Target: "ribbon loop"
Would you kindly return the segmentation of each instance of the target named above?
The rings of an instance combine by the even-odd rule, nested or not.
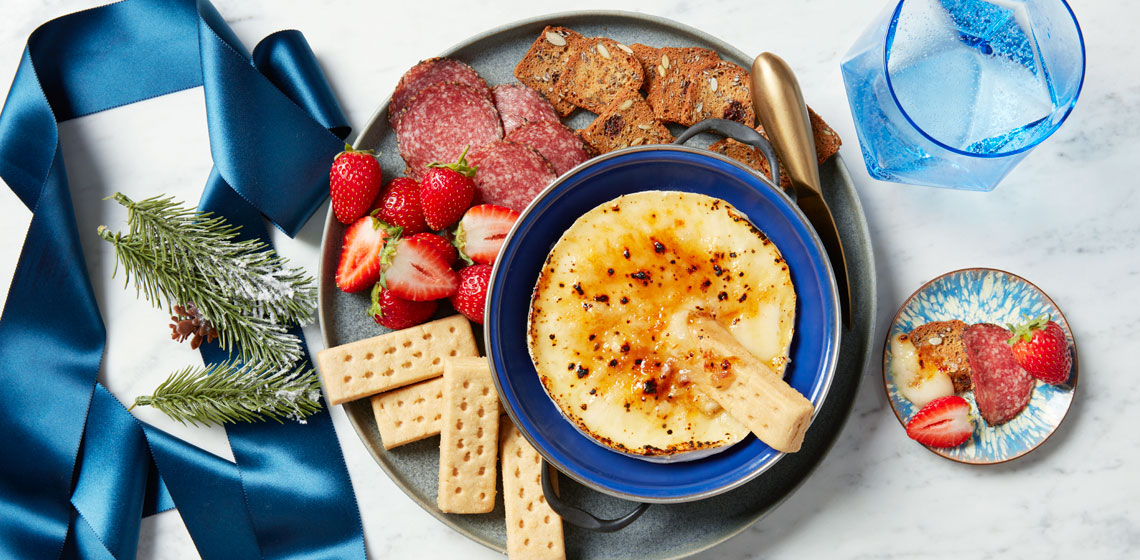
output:
[[[87,275],[58,140],[58,122],[200,85],[204,92],[214,167],[199,206],[242,226],[242,236],[268,239],[263,215],[288,234],[295,235],[327,195],[327,167],[348,131],[344,116],[303,36],[296,32],[277,33],[256,49],[257,64],[207,0],[128,0],[51,20],[32,33],[0,116],[0,174],[33,215],[0,321],[0,393],[8,397],[0,412],[0,448],[10,453],[0,467],[0,556],[26,558],[71,557],[133,559],[141,516],[176,504],[203,558],[365,557],[362,529],[348,475],[327,409],[310,417],[308,423],[241,425],[227,430],[237,463],[225,461],[135,419],[96,379],[105,344],[106,331]],[[215,345],[202,352],[208,363],[226,358]]]

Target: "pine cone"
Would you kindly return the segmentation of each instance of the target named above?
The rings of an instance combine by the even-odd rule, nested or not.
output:
[[[211,342],[217,338],[218,334],[211,322],[202,315],[193,302],[188,302],[185,306],[175,305],[173,309],[176,315],[170,317],[173,322],[170,326],[172,330],[172,339],[182,343],[189,337],[191,349],[198,349],[203,341]]]

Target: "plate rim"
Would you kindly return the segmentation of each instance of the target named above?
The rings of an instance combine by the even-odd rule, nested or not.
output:
[[[878,308],[877,293],[878,282],[875,266],[875,252],[865,211],[854,181],[842,155],[837,152],[823,165],[834,165],[841,189],[836,193],[850,199],[851,219],[858,236],[853,240],[866,254],[866,296],[867,318],[865,327],[868,331],[862,344],[855,342],[854,355],[863,354],[859,362],[850,366],[857,371],[843,373],[856,376],[855,382],[835,424],[832,436],[824,442],[819,456],[812,461],[798,478],[787,485],[786,491],[762,507],[752,510],[740,524],[692,548],[670,552],[659,557],[663,560],[676,560],[711,549],[739,535],[782,504],[814,474],[835,445],[849,420],[856,397],[863,383],[864,373],[871,363]],[[692,35],[715,47],[721,53],[740,60],[748,58],[743,52],[725,41],[689,25],[664,17],[622,10],[574,10],[544,14],[511,22],[469,37],[452,45],[436,56],[446,56],[479,41],[522,25],[530,25],[542,22],[555,23],[560,19],[602,19],[612,17],[663,27],[672,31]],[[505,546],[484,538],[463,525],[458,524],[428,501],[421,499],[401,477],[400,471],[388,460],[381,446],[372,445],[354,416],[346,411],[346,415],[358,437],[391,482],[401,489],[413,502],[451,529],[495,552],[506,553]],[[329,255],[330,230],[339,225],[330,207],[326,214],[322,234],[319,284],[323,280],[327,266],[337,264]],[[390,100],[388,94],[353,139],[353,146],[358,148],[363,140],[374,134],[377,126],[387,126],[382,122]],[[320,289],[318,311],[322,340],[330,348],[331,329],[326,329],[326,310],[330,308],[326,289]],[[842,355],[845,334],[855,332],[854,328],[842,330],[839,350]]]
[[[891,336],[903,312],[915,297],[937,282],[948,277],[976,271],[998,273],[1011,277],[1037,291],[1057,312],[1064,331],[1073,341],[1071,350],[1073,359],[1072,372],[1070,376],[1071,394],[1068,403],[1062,416],[1044,437],[1029,448],[1009,457],[994,461],[969,461],[942,453],[939,448],[918,444],[938,457],[957,463],[979,467],[1002,464],[1024,457],[1040,447],[1054,435],[1072,410],[1072,401],[1076,398],[1079,379],[1079,360],[1076,337],[1062,310],[1048,294],[1034,283],[1017,274],[1001,269],[989,267],[966,267],[946,272],[928,280],[910,294],[901,304],[887,327],[884,337],[881,375],[884,394],[896,419],[905,430],[906,424],[890,395],[889,367],[887,357]]]
[[[818,233],[800,209],[782,189],[775,189],[762,182],[762,186],[775,196],[808,233],[811,247],[816,251],[812,258],[817,257],[826,272],[823,284],[833,304],[827,313],[832,335],[824,345],[823,356],[826,381],[820,390],[811,415],[811,423],[825,404],[837,371],[843,326],[841,321],[837,282]],[[755,174],[751,169],[721,154],[685,145],[666,144],[630,147],[600,155],[564,174],[545,188],[524,210],[509,232],[506,240],[511,240],[526,216],[533,212],[538,204],[576,174],[587,167],[630,154],[659,150],[684,152],[704,157],[711,156],[746,173]],[[603,487],[572,472],[561,463],[539,452],[545,460],[556,467],[560,473],[593,490],[637,503],[683,503],[712,497],[736,489],[760,476],[789,454],[779,451],[760,467],[737,480],[718,488],[702,491],[691,495],[661,498],[634,495]],[[496,388],[501,395],[505,395],[497,368],[491,357],[491,328],[484,328],[484,338]],[[528,430],[518,428],[529,443],[538,450],[534,437]],[[499,273],[501,260],[497,260],[492,271],[490,284],[494,286],[494,280]],[[515,426],[519,425],[514,408],[507,405],[506,410]],[[746,212],[729,202],[732,207],[746,216],[755,228],[761,229]],[[485,309],[490,310],[492,298],[488,297]],[[578,428],[562,414],[562,419],[573,427]],[[685,191],[679,189],[651,189]]]

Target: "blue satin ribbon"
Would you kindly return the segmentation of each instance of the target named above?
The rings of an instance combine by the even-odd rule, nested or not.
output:
[[[306,423],[239,425],[226,429],[236,462],[226,461],[135,419],[96,379],[105,346],[106,331],[86,271],[58,138],[57,122],[203,85],[214,166],[198,206],[242,226],[241,235],[268,240],[265,218],[291,236],[296,234],[327,195],[327,165],[349,131],[346,120],[304,37],[293,30],[270,35],[249,54],[211,4],[203,0],[128,0],[54,19],[32,33],[0,116],[0,174],[33,215],[0,322],[0,426],[0,556],[18,558],[135,558],[141,517],[176,505],[202,558],[364,558],[362,525],[344,461],[327,410],[308,418]],[[209,364],[229,357],[215,345],[203,345],[202,356]]]

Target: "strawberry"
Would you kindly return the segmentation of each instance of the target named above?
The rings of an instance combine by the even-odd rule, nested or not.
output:
[[[431,243],[440,253],[445,259],[449,267],[454,265],[459,257],[456,249],[450,241],[436,234],[425,232],[410,236],[408,239],[422,239]]]
[[[970,439],[973,432],[973,424],[969,416],[970,407],[968,402],[960,396],[952,395],[935,399],[922,408],[906,425],[907,435],[920,443],[932,447],[955,447]]]
[[[456,229],[454,242],[466,263],[493,264],[508,232],[520,215],[517,211],[505,207],[487,204],[472,207],[466,212]]]
[[[378,282],[374,285],[371,295],[372,305],[368,311],[373,317],[377,324],[395,330],[399,330],[420,324],[428,320],[436,311],[439,303],[435,300],[419,302],[412,301],[398,297],[390,291],[384,289]]]
[[[419,197],[420,184],[410,177],[399,177],[392,180],[381,193],[374,206],[373,215],[385,222],[392,225],[402,227],[405,237],[428,231]]]
[[[398,236],[400,232],[399,228],[394,228],[369,216],[363,216],[355,221],[345,230],[342,242],[342,247],[335,278],[337,286],[343,291],[351,293],[366,289],[377,281],[381,273],[382,255],[389,239]]]
[[[1068,348],[1064,331],[1047,313],[1018,326],[1008,325],[1013,335],[1008,341],[1015,358],[1021,367],[1036,378],[1051,384],[1061,384],[1067,381],[1072,365],[1072,358]]]
[[[465,159],[466,147],[456,163],[448,164],[437,162],[429,164],[429,168],[421,184],[420,197],[426,223],[430,229],[440,230],[450,226],[460,219],[470,206],[475,193],[475,186],[473,179],[476,169],[468,166]]]
[[[382,286],[397,296],[413,301],[427,301],[449,297],[456,292],[459,284],[459,277],[436,248],[432,242],[421,239],[406,238],[398,241],[390,254],[386,255],[386,267],[380,278]]]
[[[337,219],[344,224],[351,224],[359,218],[366,214],[380,191],[382,175],[380,166],[372,150],[358,151],[346,144],[345,150],[336,156],[330,170],[330,189],[331,205]]]
[[[450,299],[454,308],[472,321],[481,324],[484,320],[484,309],[492,266],[485,264],[479,264],[463,268],[459,272],[459,286],[457,291]]]

